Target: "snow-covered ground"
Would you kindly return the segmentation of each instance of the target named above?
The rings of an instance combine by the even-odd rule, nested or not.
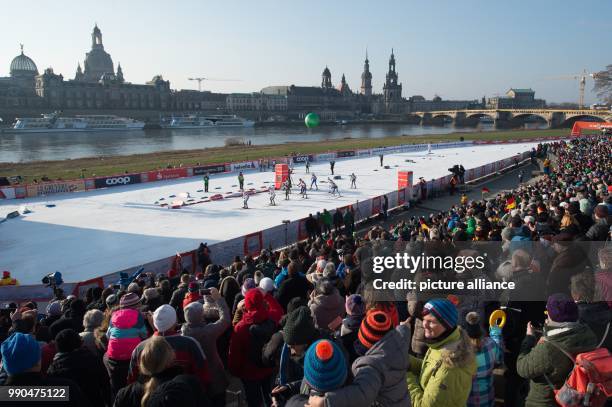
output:
[[[197,191],[203,189],[201,177],[140,184],[40,198],[22,200],[0,201],[0,219],[25,205],[32,212],[0,224],[0,270],[8,270],[23,284],[38,284],[42,276],[54,271],[61,271],[66,281],[79,281],[110,273],[170,256],[176,253],[195,249],[200,242],[215,243],[278,225],[285,219],[296,220],[326,208],[331,209],[383,194],[397,189],[397,169],[413,170],[415,183],[421,175],[428,180],[448,174],[447,168],[460,163],[467,169],[475,167],[530,150],[536,143],[492,145],[435,150],[431,156],[423,152],[385,155],[384,162],[390,169],[380,168],[378,156],[336,161],[335,173],[343,178],[337,181],[342,197],[332,198],[325,183],[319,183],[319,191],[309,191],[307,199],[301,199],[295,186],[290,201],[285,201],[283,191],[277,191],[276,206],[268,206],[269,198],[267,192],[250,196],[248,211],[242,208],[242,198],[235,198],[208,202],[172,210],[162,207],[154,202],[171,202],[187,191],[194,198],[238,191],[237,174],[211,175],[209,194]],[[259,189],[272,183],[274,178],[273,172],[245,172],[245,187]],[[329,163],[311,163],[311,170],[324,182],[330,174]],[[293,178],[295,185],[301,177],[310,185],[310,178],[302,164],[296,167]],[[357,175],[357,189],[350,189],[349,175],[353,172]],[[56,207],[47,207],[51,203]]]

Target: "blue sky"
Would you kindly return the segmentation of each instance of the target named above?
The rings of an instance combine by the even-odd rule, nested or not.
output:
[[[4,17],[0,29],[0,76],[8,75],[10,60],[19,53],[19,43],[25,43],[25,53],[35,61],[40,71],[50,66],[67,78],[72,78],[78,62],[82,62],[91,44],[90,34],[96,21],[102,31],[105,48],[116,64],[120,61],[127,81],[141,84],[158,73],[170,80],[173,88],[197,88],[197,83],[188,81],[191,76],[237,79],[241,82],[204,82],[203,89],[226,92],[257,91],[268,85],[319,85],[322,68],[329,66],[334,84],[338,83],[343,72],[352,90],[358,90],[366,45],[369,53],[374,91],[381,92],[391,47],[395,49],[397,68],[404,96],[419,94],[429,98],[437,93],[445,99],[471,99],[502,94],[510,87],[530,87],[549,102],[578,101],[578,81],[552,80],[546,78],[589,70],[601,70],[612,61],[612,1],[476,1],[322,1],[278,0],[236,1],[178,0],[174,1],[142,0],[118,1],[65,0],[54,2],[29,0],[2,6]],[[587,103],[595,102],[590,81],[587,85]]]

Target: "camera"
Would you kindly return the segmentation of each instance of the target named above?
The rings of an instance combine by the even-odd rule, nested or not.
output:
[[[44,284],[48,287],[51,287],[55,289],[55,288],[60,286],[63,282],[62,276],[60,272],[53,272],[43,277],[42,282]]]
[[[199,290],[200,294],[200,295],[207,296],[205,295],[209,295],[211,294],[211,290],[208,288],[204,288]]]

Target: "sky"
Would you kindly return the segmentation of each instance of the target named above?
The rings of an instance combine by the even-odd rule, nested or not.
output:
[[[23,42],[25,54],[32,58],[41,72],[48,67],[72,79],[79,61],[82,65],[86,53],[91,47],[91,33],[95,22],[102,31],[105,50],[110,53],[115,65],[120,62],[127,82],[143,83],[160,73],[176,89],[197,89],[197,83],[188,77],[204,77],[236,81],[204,81],[201,88],[217,92],[254,92],[271,85],[320,86],[322,69],[329,67],[334,85],[338,85],[343,72],[351,89],[358,91],[367,47],[375,94],[382,91],[390,53],[394,49],[399,80],[403,86],[403,96],[422,95],[430,100],[435,94],[445,99],[472,99],[502,95],[510,88],[533,88],[537,97],[554,103],[578,101],[578,80],[553,78],[587,71],[597,72],[612,62],[612,0],[557,1],[547,0],[480,1],[474,0],[387,1],[299,0],[220,1],[198,0],[139,0],[119,1],[63,0],[57,3],[44,0],[3,1],[2,10],[14,18],[3,18],[0,28],[0,76],[8,76],[10,63],[19,52],[19,44]],[[594,103],[598,100],[592,91],[593,84],[590,79],[587,83],[586,104]]]

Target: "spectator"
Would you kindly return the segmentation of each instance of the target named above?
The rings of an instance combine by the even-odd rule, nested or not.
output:
[[[350,365],[358,356],[354,348],[354,343],[358,340],[357,336],[365,314],[365,304],[361,296],[357,294],[352,294],[346,298],[345,304],[346,318],[343,319],[340,331],[340,339],[344,348],[348,351]]]
[[[179,319],[179,322],[184,322],[182,303],[187,293],[190,280],[190,275],[186,273],[180,275],[180,283],[177,288],[173,293],[169,304],[177,311],[177,315]]]
[[[454,305],[447,299],[434,299],[425,303],[423,311],[423,325],[425,337],[429,348],[423,360],[411,358],[410,371],[407,376],[408,387],[412,402],[412,407],[465,406],[472,386],[472,378],[476,372],[476,364],[473,350],[468,338],[463,329],[457,326],[458,312]]]
[[[537,338],[538,333],[530,322],[527,326],[526,334],[518,357],[517,370],[522,377],[530,380],[529,392],[526,399],[526,406],[555,406],[554,394],[551,385],[559,389],[574,366],[574,362],[564,352],[574,355],[592,350],[597,346],[597,339],[591,329],[585,324],[578,322],[579,314],[578,307],[570,297],[564,294],[558,293],[550,296],[547,301],[546,308],[548,315],[541,340]]]
[[[190,282],[188,286],[188,291],[184,298],[182,302],[182,306],[183,310],[189,303],[196,302],[202,299],[202,298],[199,292],[199,288],[200,288],[196,282]]]
[[[331,281],[327,279],[321,279],[316,285],[314,290],[312,291],[311,298],[309,302],[309,307],[313,315],[316,327],[321,330],[335,330],[335,327],[330,327],[331,323],[338,318],[343,318],[345,314],[345,304],[337,289],[333,285]]]
[[[303,275],[300,275],[297,270],[297,265],[295,262],[291,262],[287,267],[287,278],[281,283],[275,296],[282,307],[286,310],[288,302],[295,297],[299,297],[304,299],[308,299],[308,293],[312,290],[312,286]]]
[[[241,380],[245,390],[245,394],[249,407],[258,407],[263,404],[267,406],[271,405],[271,381],[273,369],[268,367],[262,367],[263,363],[261,358],[263,346],[268,342],[275,330],[275,323],[269,319],[268,312],[263,294],[260,290],[254,289],[246,293],[244,306],[245,312],[241,321],[235,326],[230,345],[228,363],[230,372]]]
[[[57,334],[55,340],[58,351],[48,369],[47,373],[48,377],[52,377],[69,379],[77,383],[84,395],[89,401],[90,405],[96,407],[103,407],[110,403],[110,391],[108,374],[100,358],[92,353],[86,348],[82,346],[82,342],[78,333],[71,329],[64,329]]]
[[[259,289],[261,289],[264,295],[264,299],[266,302],[268,307],[269,317],[277,324],[279,324],[281,319],[284,315],[284,311],[282,307],[274,297],[273,293],[275,289],[274,283],[272,279],[265,276],[259,283]]]
[[[199,380],[203,388],[207,388],[210,381],[210,372],[207,365],[207,361],[199,342],[193,338],[188,336],[180,336],[176,330],[177,318],[176,311],[169,304],[164,304],[157,309],[152,315],[148,315],[155,329],[153,337],[163,336],[175,352],[174,365],[180,367],[183,373],[196,376]],[[140,374],[139,367],[140,355],[150,338],[137,345],[131,356],[127,378],[127,382],[131,383],[137,380]]]
[[[586,233],[586,238],[590,240],[597,241],[605,241],[607,237],[609,232],[610,224],[608,220],[609,213],[608,206],[604,204],[600,204],[595,207],[594,213],[595,223],[590,227]]]
[[[197,302],[191,303],[185,308],[184,313],[186,321],[181,328],[182,336],[191,337],[197,340],[202,348],[208,362],[208,366],[211,373],[210,396],[211,401],[214,406],[225,406],[225,392],[229,384],[229,380],[217,349],[217,341],[231,325],[229,308],[217,289],[211,288],[210,297],[211,301],[209,305],[213,306],[218,310],[219,318],[216,322],[206,323],[204,319],[204,308],[201,303]]]
[[[108,347],[103,359],[110,379],[111,395],[112,400],[118,391],[126,385],[128,371],[130,364],[130,360],[133,351],[143,339],[147,338],[147,332],[143,316],[137,309],[140,300],[136,294],[132,293],[128,293],[121,297],[119,309],[113,312],[106,335],[108,339]]]
[[[15,332],[4,341],[0,347],[0,352],[2,355],[2,366],[9,376],[3,386],[68,386],[69,401],[51,402],[44,403],[46,405],[54,405],[68,407],[85,407],[89,405],[80,388],[76,383],[68,379],[44,377],[41,373],[41,350],[39,345],[32,335]],[[18,403],[21,406],[39,406],[41,402],[31,402],[23,401]]]
[[[88,311],[87,311],[84,317],[83,322],[84,331],[79,334],[81,338],[84,347],[92,352],[96,356],[100,355],[101,357],[105,352],[105,347],[97,339],[95,335],[95,330],[101,326],[105,315],[99,309],[93,309]]]

